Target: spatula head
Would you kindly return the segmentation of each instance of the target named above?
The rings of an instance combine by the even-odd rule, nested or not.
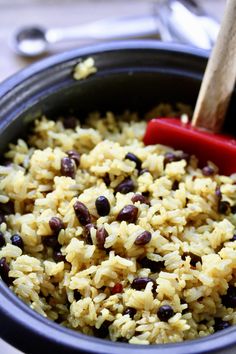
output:
[[[193,154],[198,158],[201,166],[206,165],[208,161],[211,161],[219,167],[219,172],[222,174],[229,175],[236,172],[236,139],[230,136],[209,133],[192,127],[191,124],[183,124],[180,119],[172,118],[159,118],[150,120],[148,123],[144,138],[145,145],[161,144],[169,146],[175,149],[182,150],[188,153]]]

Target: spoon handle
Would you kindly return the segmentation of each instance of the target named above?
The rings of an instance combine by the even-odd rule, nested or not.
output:
[[[158,26],[155,17],[150,15],[142,15],[138,16],[128,16],[119,18],[112,18],[109,20],[99,20],[92,23],[82,25],[73,27],[63,28],[53,28],[46,31],[46,39],[49,43],[53,43],[60,42],[66,40],[80,39],[93,40],[105,40],[121,38],[145,36],[158,35]]]
[[[218,38],[208,63],[198,97],[192,121],[192,125],[213,132],[219,132],[223,124],[226,113],[232,93],[234,88],[236,76],[236,0],[227,0],[226,8]]]

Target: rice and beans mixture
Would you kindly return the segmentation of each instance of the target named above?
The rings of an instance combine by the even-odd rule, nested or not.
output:
[[[142,141],[146,125],[146,121],[140,121],[136,115],[127,113],[119,118],[108,112],[105,118],[93,113],[82,127],[74,117],[53,121],[44,117],[37,121],[28,141],[18,140],[16,144],[11,144],[0,170],[0,274],[3,281],[24,301],[33,309],[42,315],[66,327],[97,337],[138,344],[176,342],[205,336],[236,324],[236,176],[227,177],[217,174],[217,167],[210,163],[202,169],[198,168],[197,159],[183,152],[159,145],[145,146]]]

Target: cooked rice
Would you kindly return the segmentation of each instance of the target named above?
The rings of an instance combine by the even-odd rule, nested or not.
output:
[[[75,67],[73,77],[76,80],[81,80],[85,79],[89,76],[97,72],[97,68],[95,66],[95,62],[93,58],[91,57],[90,57],[83,61],[80,61]]]
[[[164,155],[173,149],[161,145],[145,146],[142,141],[146,125],[145,121],[139,121],[135,114],[127,114],[118,118],[109,113],[103,118],[96,114],[91,115],[83,127],[78,124],[75,129],[65,129],[61,120],[55,122],[44,117],[36,122],[34,131],[27,142],[19,139],[16,145],[12,144],[5,156],[12,164],[0,167],[0,203],[14,202],[15,213],[6,216],[6,221],[0,225],[0,230],[4,235],[6,245],[0,248],[0,258],[5,257],[10,269],[9,275],[13,281],[10,288],[35,311],[62,325],[89,335],[100,335],[105,326],[109,331],[108,338],[114,341],[126,341],[130,343],[141,344],[176,342],[205,336],[214,333],[216,317],[232,325],[236,324],[236,310],[222,305],[222,296],[226,294],[229,285],[235,286],[236,256],[236,242],[231,240],[235,232],[236,214],[228,210],[223,213],[218,212],[219,200],[215,188],[220,187],[222,199],[232,206],[236,204],[236,176],[227,177],[219,175],[205,176],[197,165],[196,157],[192,157],[189,163],[184,159],[164,164]],[[103,250],[98,248],[95,228],[91,229],[91,245],[86,239],[84,229],[76,217],[73,206],[77,199],[86,205],[97,227],[103,226],[108,233]],[[52,248],[41,241],[53,234],[48,221],[55,216],[60,218],[66,227],[60,231],[58,238],[65,261],[54,262]],[[125,205],[133,205],[132,198],[136,193],[147,193],[150,205],[137,202],[138,216],[136,223],[121,222],[116,220],[118,214]],[[61,176],[61,159],[67,156],[66,151],[74,149],[82,155],[74,178]],[[95,199],[104,195],[109,201],[111,207],[109,215],[99,217],[95,205]],[[136,191],[125,194],[114,192],[115,188],[127,177],[131,177]],[[142,268],[140,261],[145,255],[150,260],[163,263],[163,268],[155,273],[148,268]],[[175,314],[167,321],[161,321],[156,313],[162,305],[170,305]],[[136,277],[150,277],[157,285],[156,290],[152,282],[148,282],[144,289],[138,291],[131,286]],[[135,163],[125,157],[129,151],[142,160],[142,168],[149,170],[139,176]],[[142,246],[134,243],[137,236],[148,230],[152,236],[150,242]],[[10,243],[12,234],[20,234],[24,243],[24,251]],[[124,313],[129,306],[137,311],[134,317]],[[118,284],[122,284],[123,291],[112,294],[112,289]],[[195,265],[191,265],[193,255],[200,257]],[[110,185],[106,185],[103,179],[109,175]]]

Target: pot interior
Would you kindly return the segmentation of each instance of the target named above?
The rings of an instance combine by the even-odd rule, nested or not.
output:
[[[3,95],[0,104],[0,135],[4,129],[4,134],[0,148],[1,153],[6,149],[8,143],[25,132],[25,125],[44,114],[51,118],[74,113],[80,120],[93,111],[121,113],[125,110],[137,111],[141,114],[148,111],[161,102],[173,104],[179,102],[194,106],[207,60],[206,54],[193,49],[189,51],[152,44],[151,48],[147,45],[133,46],[123,45],[110,48],[105,45],[94,49],[85,51],[86,55],[80,55],[80,51],[71,52],[67,56],[63,55],[53,58],[50,65],[40,63],[21,73],[14,79],[10,80],[10,89],[7,95]],[[95,64],[98,69],[98,73],[84,80],[78,81],[73,80],[73,73],[74,67],[78,61],[91,55],[95,60]],[[236,133],[232,117],[236,114],[236,100],[234,95],[225,125],[224,130]]]
[[[127,44],[127,48],[118,48],[101,47],[97,50],[87,51],[86,55],[79,55],[79,51],[72,52],[68,57],[59,56],[52,60],[51,66],[38,64],[12,78],[7,94],[0,95],[0,134],[4,131],[0,149],[1,153],[5,150],[9,142],[20,136],[24,136],[26,130],[25,125],[44,114],[50,118],[61,116],[67,114],[75,114],[79,119],[83,119],[88,114],[93,111],[121,113],[125,110],[137,111],[143,114],[160,103],[172,103],[181,102],[194,106],[199,89],[202,76],[206,63],[206,56],[200,54],[163,48],[156,44],[146,48],[131,48]],[[91,76],[85,80],[77,81],[73,80],[73,70],[76,62],[89,56],[93,57],[98,71],[96,75]]]

